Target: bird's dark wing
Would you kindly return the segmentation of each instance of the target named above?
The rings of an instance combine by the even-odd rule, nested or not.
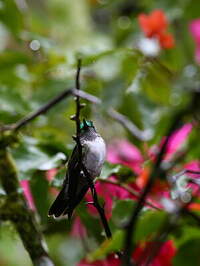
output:
[[[88,189],[88,185],[85,181],[84,176],[82,175],[78,166],[78,149],[76,145],[75,147],[68,163],[68,168],[62,189],[54,202],[51,207],[49,211],[49,215],[53,215],[56,217],[58,217],[63,214],[63,215],[68,214],[69,219],[70,218],[72,214],[74,209],[79,203],[81,201]]]

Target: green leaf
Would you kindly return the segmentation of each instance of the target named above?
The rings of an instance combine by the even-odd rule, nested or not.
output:
[[[129,167],[122,165],[118,164],[114,164],[107,162],[105,162],[101,172],[100,179],[107,179],[109,176],[114,175],[119,176],[122,180],[127,178],[128,177],[133,176],[133,172],[132,171]]]
[[[15,36],[17,36],[20,32],[22,30],[23,24],[23,17],[16,5],[15,1],[11,0],[3,0],[5,1],[1,1],[0,15],[0,19],[7,27],[13,34]]]
[[[153,102],[164,105],[168,105],[169,103],[171,91],[171,83],[170,83],[172,78],[171,74],[160,66],[154,63],[148,63],[145,70],[145,74],[142,81],[142,87],[144,91]]]
[[[186,266],[190,265],[195,266],[199,266],[200,264],[200,254],[199,250],[200,244],[200,238],[194,238],[190,239],[181,245],[178,250],[173,260],[173,265],[176,266]]]
[[[161,211],[155,211],[149,210],[144,213],[144,214],[140,216],[140,218],[138,222],[137,229],[135,233],[135,240],[136,242],[144,240],[149,237],[155,235],[155,234],[161,227],[163,223],[167,217],[167,214]]]
[[[13,67],[19,64],[27,64],[31,62],[31,58],[24,53],[16,51],[8,50],[7,50],[2,53],[1,52],[0,59],[0,70],[5,70],[7,68]]]
[[[1,113],[2,111],[15,114],[17,113],[21,114],[22,113],[28,112],[30,109],[29,105],[22,96],[17,89],[10,88],[6,87],[2,87],[0,90],[0,99]]]
[[[25,179],[30,178],[30,175],[36,170],[47,170],[60,166],[64,159],[65,160],[66,160],[66,156],[62,153],[58,153],[53,156],[48,156],[50,155],[46,154],[39,149],[37,145],[37,140],[33,138],[28,137],[24,137],[23,140],[17,148],[12,151],[13,157],[15,158],[17,166],[19,170],[21,179]]]
[[[78,204],[80,205],[76,208],[76,212],[80,218],[82,223],[83,223],[87,230],[88,236],[94,239],[95,239],[96,242],[101,243],[105,238],[103,234],[102,233],[103,228],[102,227],[100,222],[99,224],[99,217],[95,217],[89,214],[85,202],[81,203],[83,204]],[[94,247],[91,247],[91,249],[94,249]]]
[[[165,212],[159,211],[155,211],[147,210],[142,213],[139,218],[133,240],[137,243],[139,242],[137,241],[144,241],[148,239],[152,236],[156,234],[160,229],[167,216]],[[117,230],[113,235],[112,239],[107,241],[103,242],[101,246],[96,250],[89,255],[89,259],[94,260],[96,260],[107,256],[109,253],[118,251],[123,248],[125,231],[121,230]],[[117,223],[119,220],[119,216],[123,215],[121,211],[118,212],[120,213],[115,213],[115,220],[117,217]],[[130,216],[131,213],[126,212],[125,206],[123,210],[124,212],[126,217]],[[131,209],[130,203],[123,203],[121,202],[117,204],[123,205],[127,204],[128,208]]]
[[[112,239],[104,241],[100,247],[93,252],[88,255],[88,259],[91,261],[95,261],[96,260],[105,258],[109,253],[116,252],[122,249],[123,245],[124,237],[124,231],[122,230],[118,230],[113,234]]]
[[[48,188],[49,190],[48,180],[45,178],[44,173],[45,172],[36,171],[32,179],[30,184],[31,186],[31,191],[34,198],[34,201],[36,205],[37,210],[39,213],[41,220],[41,221],[44,225],[47,221],[48,217],[47,215],[49,206],[48,195]]]
[[[54,177],[53,181],[51,182],[51,186],[58,188],[62,188],[61,187],[63,183],[64,178],[66,174],[67,169],[65,168],[67,167],[63,167],[59,169]]]
[[[128,92],[130,93],[125,93],[122,98],[122,103],[119,109],[119,112],[124,115],[126,116],[135,124],[140,128],[142,127],[141,114],[138,107],[138,100],[136,96],[135,96],[133,92]],[[130,106],[134,107],[134,112],[130,112]]]
[[[134,207],[135,203],[136,202],[130,199],[126,199],[124,200],[119,200],[115,202],[112,213],[112,220],[115,225],[119,227],[121,227],[123,226],[129,221],[131,213]]]
[[[88,66],[95,63],[100,59],[109,55],[111,55],[117,51],[114,50],[107,50],[97,53],[88,55],[84,55],[80,54],[76,56],[82,58],[83,58],[83,66]]]

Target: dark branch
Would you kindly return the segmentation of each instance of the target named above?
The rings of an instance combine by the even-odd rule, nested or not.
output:
[[[137,221],[140,212],[144,205],[146,198],[152,187],[155,179],[162,175],[160,174],[166,175],[161,167],[162,161],[164,156],[171,136],[179,124],[184,112],[179,112],[176,116],[173,120],[173,121],[168,131],[167,136],[158,154],[153,168],[147,183],[139,200],[133,211],[132,215],[129,222],[126,227],[126,233],[124,247],[123,265],[126,266],[130,266],[131,264],[130,260],[133,247],[132,245],[132,241],[134,238],[134,234]]]
[[[0,157],[0,162],[1,182],[2,186],[6,193],[7,198],[4,206],[1,206],[0,219],[5,220],[10,220],[14,225],[19,234],[22,241],[34,264],[39,266],[44,265],[54,265],[49,256],[46,249],[45,244],[42,233],[38,230],[39,226],[33,214],[26,205],[26,202],[22,194],[19,194],[19,184],[18,180],[17,173],[14,163],[10,154],[5,150],[1,150]]]
[[[167,239],[168,235],[176,228],[180,216],[179,214],[175,214],[172,216],[167,218],[164,223],[161,230],[160,231],[152,242],[151,246],[150,244],[150,250],[148,246],[146,247],[138,261],[135,265],[136,266],[140,266],[141,264],[145,266],[151,265],[151,263],[156,256],[157,256],[163,245]]]
[[[200,187],[197,192],[195,194],[191,199],[190,201],[184,204],[180,207],[173,213],[168,216],[165,221],[162,227],[155,237],[152,241],[152,245],[150,250],[149,251],[147,246],[141,255],[135,266],[140,266],[142,261],[142,265],[146,266],[150,265],[153,260],[159,253],[168,236],[178,225],[179,219],[180,219],[182,215],[187,215],[191,217],[195,220],[196,220],[199,225],[200,223],[200,218],[195,214],[188,210],[188,207],[190,203],[194,200],[196,194],[197,197],[198,193],[199,193]],[[143,261],[145,257],[146,261]]]
[[[100,98],[99,100],[99,98],[95,96],[80,90],[74,89],[73,88],[72,93],[73,95],[78,96],[83,99],[87,100],[92,103],[97,104],[101,104],[102,102]]]
[[[80,139],[80,115],[81,109],[83,106],[80,102],[81,93],[80,92],[80,75],[81,65],[81,61],[79,58],[78,62],[76,78],[76,87],[77,95],[75,100],[76,102],[76,114],[72,118],[76,123],[76,137],[75,135],[74,139],[76,142],[78,148],[79,154],[79,165],[80,171],[82,170],[90,188],[92,194],[93,200],[93,204],[94,206],[97,210],[101,219],[102,224],[104,228],[107,238],[111,238],[112,235],[105,214],[104,210],[100,205],[98,199],[98,198],[94,184],[90,175],[82,162],[82,147]],[[96,97],[89,95],[91,100],[91,97],[94,101]]]
[[[182,176],[186,174],[191,174],[200,175],[200,171],[196,171],[187,169],[184,169],[184,170],[175,175],[174,174],[171,178],[172,183],[176,182],[177,179]]]
[[[149,131],[143,131],[137,128],[135,124],[134,124],[125,116],[121,114],[112,108],[110,108],[107,112],[109,116],[110,116],[121,124],[135,137],[139,140],[142,141],[146,141],[150,140],[152,136],[147,132]]]
[[[136,201],[140,197],[140,193],[137,191],[133,189],[129,186],[126,184],[122,183],[118,181],[114,181],[109,179],[103,179],[99,178],[98,180],[101,182],[112,184],[120,187],[124,189],[137,198]],[[154,209],[158,210],[162,210],[162,209],[156,206],[152,203],[146,199],[145,204]]]
[[[103,225],[107,238],[111,238],[112,236],[111,230],[110,230],[108,222],[105,215],[104,209],[99,203],[97,193],[94,184],[90,175],[84,165],[82,163],[82,169],[86,178],[92,194],[93,200],[93,204],[94,206],[97,210],[101,219],[101,221]]]
[[[82,146],[80,140],[80,114],[82,106],[81,105],[80,101],[80,97],[78,94],[76,97],[76,112],[75,116],[76,128],[76,136],[75,140],[77,144],[79,157],[79,163],[78,161],[79,167],[81,170],[82,154]],[[79,58],[77,67],[76,82],[76,87],[77,91],[80,91],[80,75],[81,65],[81,61]]]
[[[162,175],[162,176],[166,176],[166,170],[162,169],[162,164],[163,158],[166,152],[167,147],[172,134],[177,129],[181,122],[183,117],[187,114],[193,115],[197,110],[199,105],[198,106],[200,94],[199,92],[194,92],[192,96],[192,98],[190,104],[181,111],[178,112],[172,119],[171,125],[166,135],[167,135],[161,148],[156,158],[155,163],[147,183],[141,196],[135,208],[134,209],[129,222],[125,228],[126,230],[124,246],[124,253],[123,260],[122,262],[124,266],[130,266],[131,264],[131,260],[130,262],[131,255],[133,248],[132,244],[134,239],[134,234],[137,221],[139,214],[144,205],[146,197],[151,190],[154,182],[156,178],[158,178]]]
[[[72,95],[72,90],[67,89],[58,95],[47,103],[45,104],[36,111],[32,113],[31,113],[14,124],[8,125],[2,126],[4,127],[0,130],[18,130],[22,127],[26,125],[37,117],[42,114],[44,114],[50,109],[57,104],[67,97],[70,97],[68,96]]]
[[[95,96],[80,90],[80,86],[79,81],[80,69],[77,73],[76,80],[76,89],[67,89],[62,92],[56,96],[47,103],[42,106],[37,110],[29,114],[15,123],[13,124],[8,125],[4,125],[0,130],[0,131],[13,130],[18,130],[25,126],[31,122],[36,118],[41,115],[47,113],[49,110],[69,96],[73,96],[84,99],[92,103],[99,105],[102,103],[101,99]],[[150,139],[150,137],[147,131],[142,131],[135,126],[129,119],[112,108],[110,108],[107,112],[107,114],[120,123],[134,136],[141,141],[146,141]]]
[[[79,81],[80,69],[77,73],[76,80],[76,89],[67,89],[62,92],[56,96],[47,103],[42,106],[37,110],[29,114],[15,123],[14,124],[6,125],[0,128],[0,133],[1,131],[12,130],[18,130],[25,126],[31,122],[36,118],[41,115],[47,113],[49,110],[69,96],[73,96],[84,99],[92,103],[99,105],[102,103],[101,99],[95,96],[80,90],[80,86]],[[112,108],[110,108],[107,112],[107,114],[120,123],[134,136],[141,141],[147,141],[151,138],[148,133],[147,131],[142,131],[135,126],[129,119]]]
[[[46,113],[47,112],[56,105],[62,101],[66,98],[73,95],[87,100],[91,102],[96,104],[100,104],[101,102],[102,101],[98,98],[92,95],[85,92],[79,91],[76,89],[67,89],[65,90],[56,96],[51,100],[47,103],[42,106],[37,110],[29,114],[17,122],[13,124],[8,125],[4,125],[1,129],[0,127],[0,131],[13,130],[18,130],[25,126],[31,122],[36,118],[41,115]]]

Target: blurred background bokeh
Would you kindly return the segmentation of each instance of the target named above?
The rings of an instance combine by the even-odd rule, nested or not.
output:
[[[0,124],[6,124],[13,123],[41,106],[64,89],[74,88],[77,58],[82,58],[81,86],[83,90],[96,96],[102,100],[102,105],[89,104],[84,108],[82,116],[91,119],[108,144],[114,139],[126,139],[133,143],[137,146],[144,158],[148,158],[147,153],[148,148],[157,143],[164,134],[175,111],[179,110],[189,102],[193,90],[199,88],[200,84],[198,59],[195,55],[195,43],[189,25],[200,16],[200,2],[193,0],[161,0],[155,1],[143,0],[0,0]],[[94,217],[81,217],[89,229],[89,237],[84,241],[72,234],[73,221],[71,224],[65,220],[55,221],[47,217],[48,209],[55,196],[55,190],[49,188],[49,182],[53,169],[64,164],[74,145],[71,137],[75,130],[74,122],[68,118],[74,114],[75,106],[73,97],[69,97],[53,108],[46,114],[39,117],[22,130],[20,144],[12,148],[12,153],[16,161],[21,180],[29,179],[34,205],[31,209],[37,208],[37,218],[40,222],[49,248],[49,252],[56,265],[61,266],[74,265],[84,257],[88,250],[96,248],[103,238],[98,219]],[[168,21],[168,31],[172,34],[175,41],[171,49],[157,47],[155,43],[148,44],[138,20],[138,16],[143,13],[148,14],[157,9],[162,9]],[[24,249],[19,237],[10,223],[6,222],[0,224],[0,265],[17,266],[30,266],[31,262],[27,253]],[[145,143],[139,140],[108,115],[107,111],[111,106],[129,119],[140,129],[147,133],[148,139]],[[184,157],[184,163],[199,158],[200,150],[194,143],[198,138],[198,132],[195,130],[189,141],[190,145],[190,153]],[[54,182],[53,186],[60,186],[64,171]],[[86,207],[83,203],[77,213],[83,213]],[[91,225],[95,228],[93,237]]]

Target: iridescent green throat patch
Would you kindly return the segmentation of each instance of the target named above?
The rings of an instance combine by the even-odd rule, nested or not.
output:
[[[83,127],[93,127],[93,122],[89,120],[90,121],[85,120],[84,122],[81,122],[80,127],[81,130],[85,128]]]

